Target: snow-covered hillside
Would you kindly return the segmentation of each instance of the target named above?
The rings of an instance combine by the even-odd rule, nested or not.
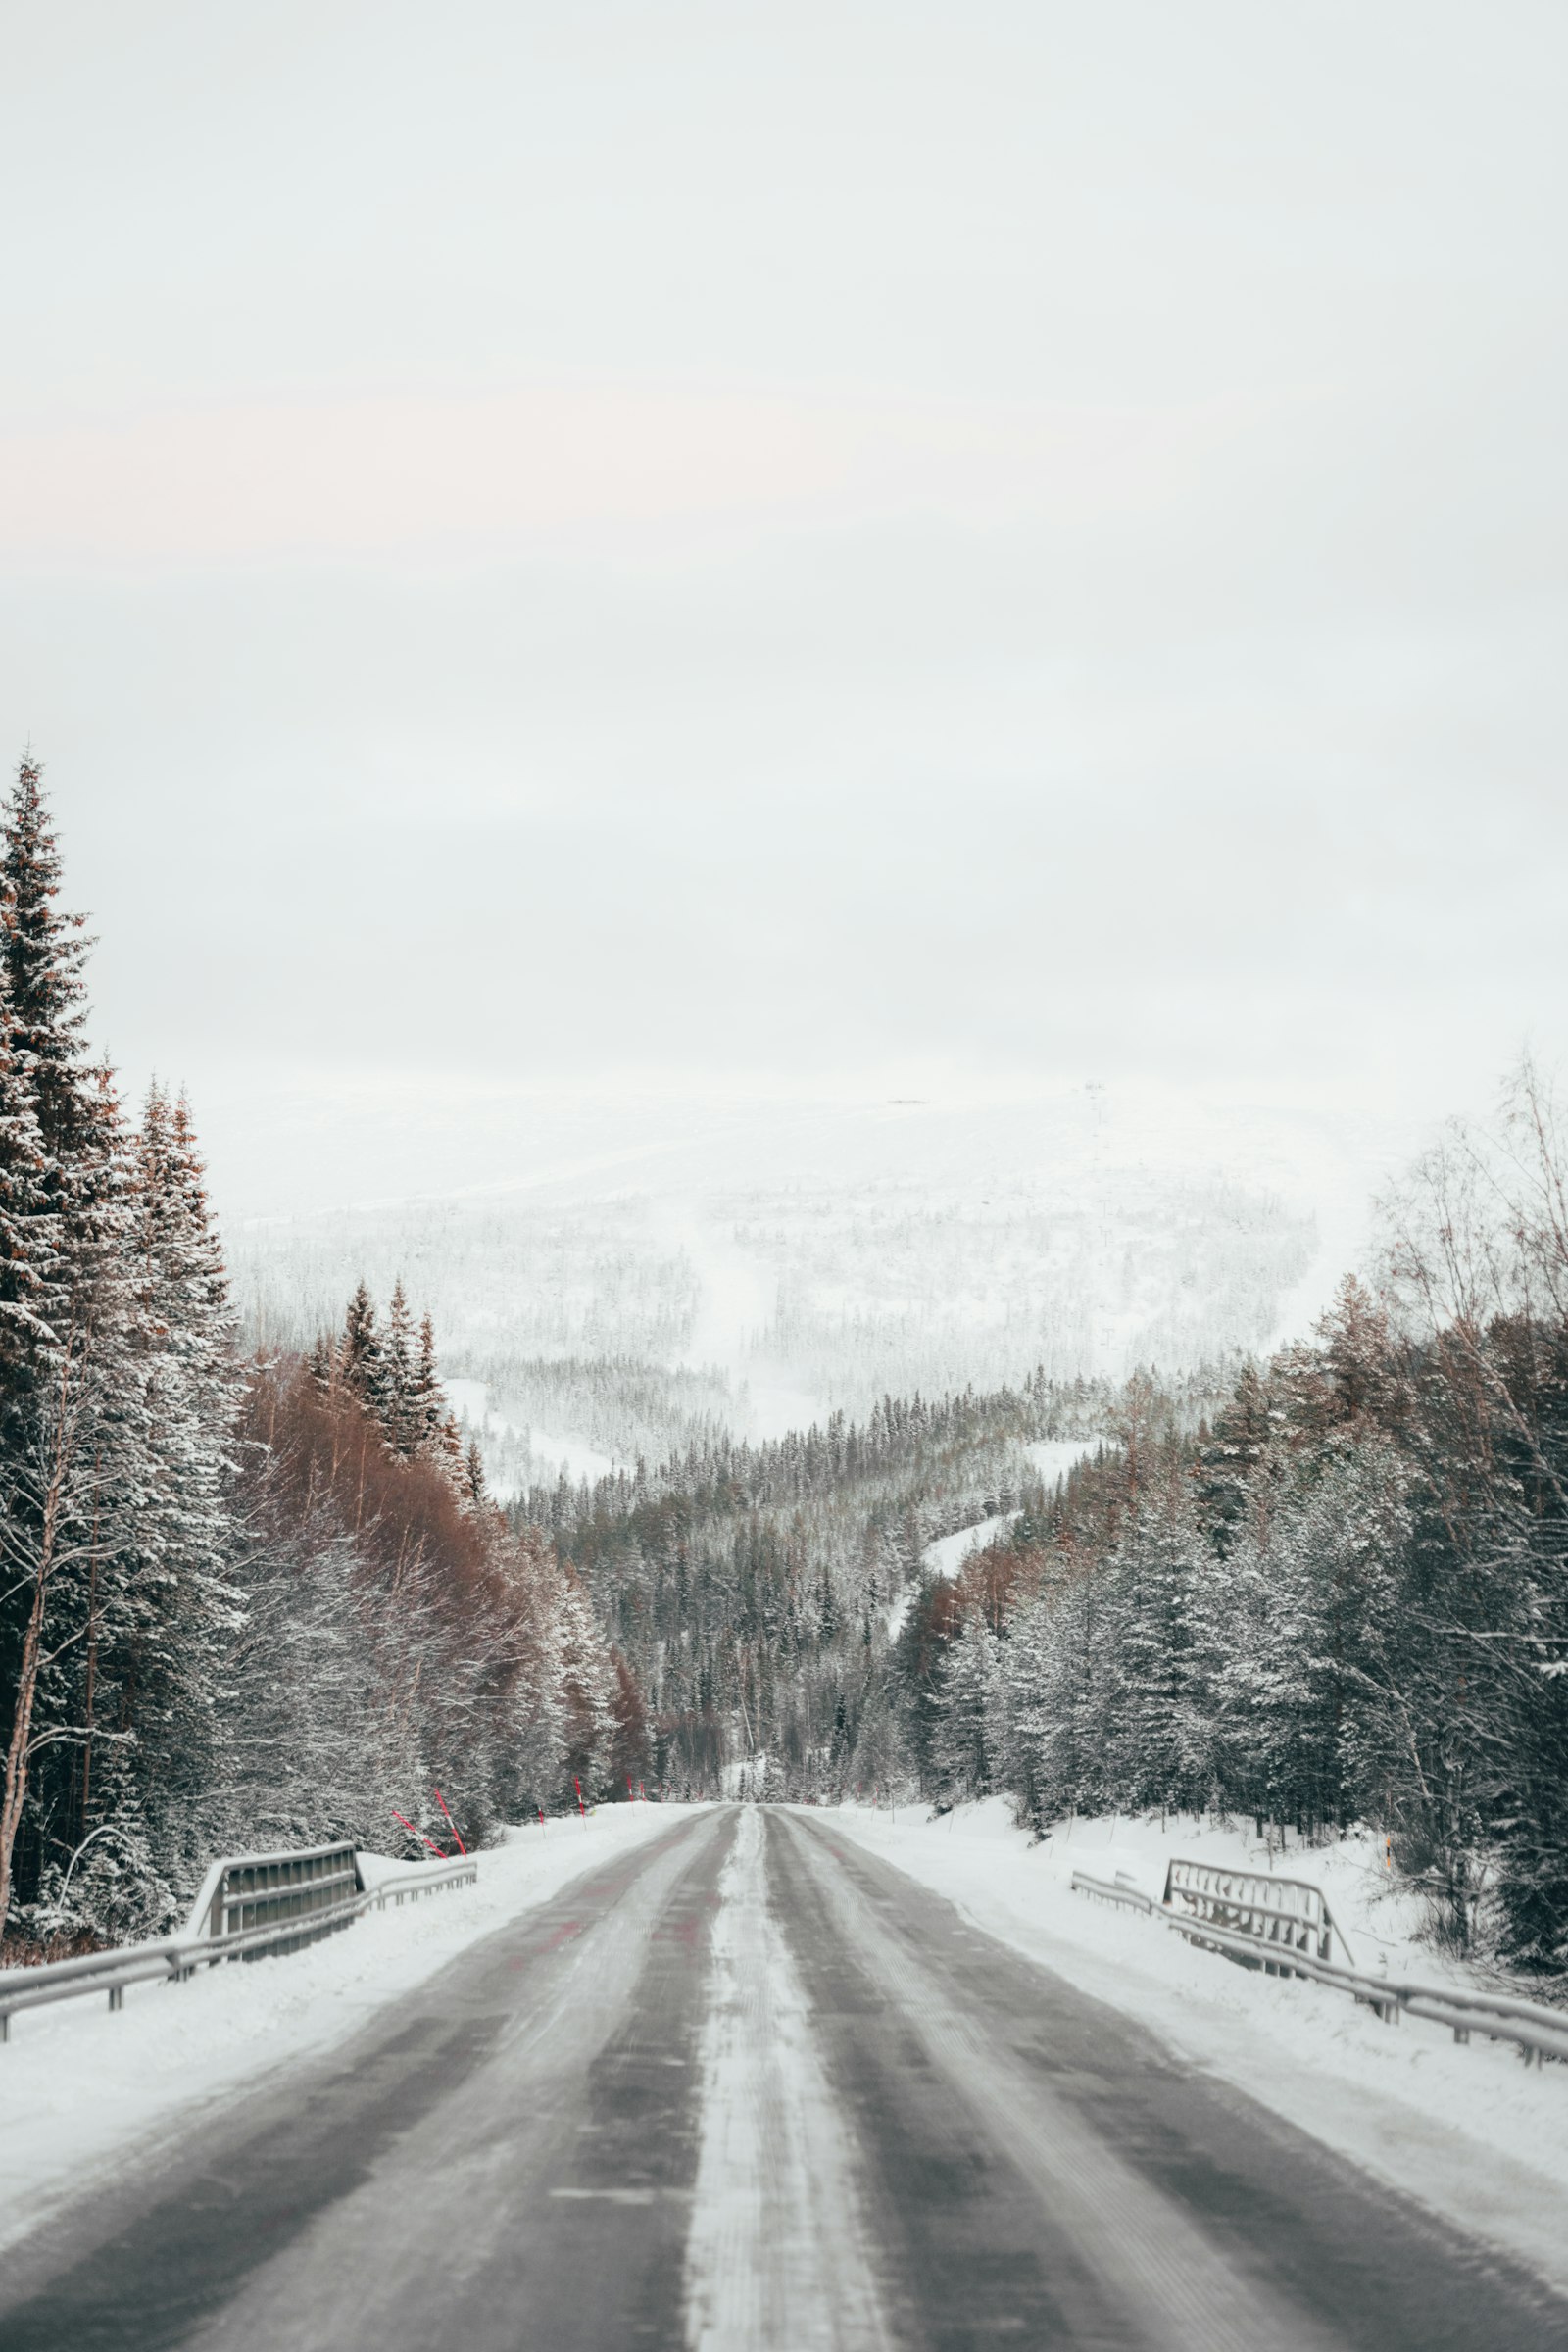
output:
[[[295,1339],[335,1314],[361,1273],[384,1296],[400,1272],[413,1298],[434,1311],[449,1367],[488,1390],[482,1411],[551,1439],[536,1454],[569,1462],[575,1447],[619,1460],[680,1445],[704,1418],[755,1436],[800,1426],[837,1407],[861,1415],[879,1396],[1014,1382],[1038,1362],[1058,1377],[1155,1362],[1170,1368],[1238,1348],[1259,1348],[1308,1321],[1360,1243],[1367,1195],[1388,1156],[1388,1139],[1314,1118],[1085,1088],[1020,1103],[695,1104],[675,1122],[669,1106],[541,1105],[532,1147],[520,1136],[494,1181],[279,1218],[228,1218],[227,1239],[240,1302],[261,1331]],[[594,1399],[583,1397],[582,1365],[602,1368]],[[483,1177],[499,1154],[479,1147],[473,1164]],[[680,1384],[659,1398],[649,1375]]]

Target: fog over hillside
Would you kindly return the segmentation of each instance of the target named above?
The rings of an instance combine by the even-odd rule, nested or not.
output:
[[[272,1217],[230,1217],[227,1230],[238,1299],[260,1338],[298,1343],[337,1315],[360,1274],[384,1298],[399,1275],[441,1331],[445,1365],[474,1421],[489,1407],[494,1464],[510,1484],[564,1464],[572,1476],[682,1443],[705,1424],[763,1437],[840,1409],[862,1416],[880,1395],[1000,1385],[1042,1365],[1052,1377],[1191,1363],[1265,1348],[1309,1320],[1361,1243],[1370,1193],[1398,1149],[1374,1123],[1090,1085],[1031,1101],[639,1104],[538,1098],[492,1105],[489,1143],[463,1148],[488,1181]],[[429,1139],[432,1162],[452,1144],[451,1134]]]

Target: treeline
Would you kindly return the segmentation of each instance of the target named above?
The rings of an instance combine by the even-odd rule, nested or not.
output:
[[[722,1374],[676,1364],[659,1364],[617,1352],[598,1356],[529,1357],[493,1347],[478,1348],[472,1343],[455,1369],[485,1383],[495,1406],[515,1428],[510,1449],[505,1441],[486,1446],[490,1459],[500,1468],[511,1456],[516,1462],[518,1488],[526,1488],[534,1478],[533,1442],[536,1433],[568,1432],[610,1459],[633,1464],[639,1457],[661,1460],[711,1443],[735,1416],[740,1401]],[[548,1433],[537,1450],[548,1450]]]
[[[845,1488],[887,1478],[917,1479],[924,1491],[940,1496],[943,1472],[975,1451],[1075,1433],[1104,1414],[1116,1394],[1108,1382],[1081,1378],[1057,1384],[1038,1370],[1019,1387],[979,1394],[971,1390],[934,1399],[883,1396],[862,1425],[836,1411],[823,1424],[756,1445],[715,1428],[651,1471],[646,1463],[574,1487],[566,1480],[530,1490],[519,1505],[521,1516],[564,1536],[634,1520],[638,1512],[674,1502],[694,1518],[772,1508],[835,1495]]]
[[[1214,1424],[1188,1435],[1132,1399],[1117,1446],[1070,1480],[1062,1496],[947,1586],[927,1588],[898,1655],[902,1720],[912,1764],[930,1789],[956,1795],[1008,1788],[1041,1826],[1071,1811],[1213,1806],[1304,1831],[1362,1820],[1389,1834],[1397,1866],[1429,1894],[1440,1930],[1456,1943],[1560,1980],[1568,1973],[1568,1161],[1551,1097],[1527,1068],[1494,1133],[1452,1131],[1393,1207],[1376,1287],[1348,1281],[1316,1339],[1244,1374]]]
[[[126,1120],[110,1071],[87,1049],[83,925],[60,908],[60,862],[36,765],[24,761],[5,808],[0,887],[0,1928],[22,1943],[158,1931],[175,1918],[212,1851],[352,1835],[381,1846],[398,1834],[391,1807],[428,1823],[435,1781],[474,1840],[499,1819],[641,1762],[639,1697],[598,1633],[585,1594],[543,1541],[513,1530],[485,1494],[477,1457],[465,1458],[441,1399],[430,1327],[416,1332],[400,1292],[384,1333],[363,1289],[343,1329],[312,1354],[242,1363],[189,1108],[155,1085],[137,1123]]]

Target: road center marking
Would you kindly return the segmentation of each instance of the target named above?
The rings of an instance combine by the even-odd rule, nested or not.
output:
[[[748,1805],[718,1884],[721,1906],[712,1934],[712,1998],[702,2040],[703,2101],[699,2170],[686,2261],[687,2345],[697,2352],[875,2352],[891,2343],[873,2278],[846,2132],[811,2039],[809,2009],[792,1957],[768,1905],[763,1823],[757,1807]]]

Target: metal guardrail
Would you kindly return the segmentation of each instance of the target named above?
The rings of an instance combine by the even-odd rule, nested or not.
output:
[[[1338,1938],[1347,1963],[1354,1967],[1354,1956],[1320,1888],[1309,1882],[1175,1858],[1168,1865],[1162,1901],[1168,1911],[1179,1901],[1195,1918],[1252,1936],[1260,1942],[1306,1952],[1314,1947],[1316,1958],[1328,1962],[1334,1938]]]
[[[301,1920],[335,1911],[366,1889],[353,1842],[344,1840],[317,1847],[224,1857],[211,1865],[189,1917],[186,1935],[213,1937],[294,1919]]]
[[[1275,1944],[1261,1949],[1257,1935],[1233,1930],[1209,1920],[1174,1913],[1125,1884],[1113,1884],[1074,1870],[1070,1890],[1138,1910],[1205,1948],[1216,1949],[1252,1967],[1268,1966],[1278,1973],[1303,1977],[1350,1993],[1357,2002],[1372,2008],[1385,2022],[1396,2023],[1401,2012],[1450,2028],[1456,2042],[1468,2042],[1473,2032],[1512,2043],[1539,2065],[1548,2057],[1568,2062],[1568,2013],[1512,1996],[1397,1982],[1338,1965],[1303,1950]]]
[[[476,1882],[477,1866],[472,1856],[435,1868],[418,1868],[363,1888],[353,1847],[329,1847],[295,1855],[232,1857],[212,1866],[195,1914],[228,1919],[270,1906],[271,1917],[213,1934],[196,1932],[41,1966],[0,1970],[0,2044],[9,2040],[11,2015],[20,2010],[96,1992],[106,1992],[111,2011],[122,2008],[125,1987],[142,1982],[188,1980],[200,1966],[284,1953],[339,1930],[369,1909]],[[270,1871],[287,1862],[315,1861],[347,1852],[353,1866],[347,1873],[336,1863],[311,1877],[246,1880],[245,1872]],[[356,1890],[333,1901],[309,1900],[343,1886],[351,1877]]]
[[[1096,1898],[1123,1905],[1146,1914],[1156,1912],[1158,1908],[1153,1899],[1122,1880],[1114,1884],[1098,1879],[1082,1871],[1074,1870],[1071,1877],[1071,1890],[1090,1893]]]

